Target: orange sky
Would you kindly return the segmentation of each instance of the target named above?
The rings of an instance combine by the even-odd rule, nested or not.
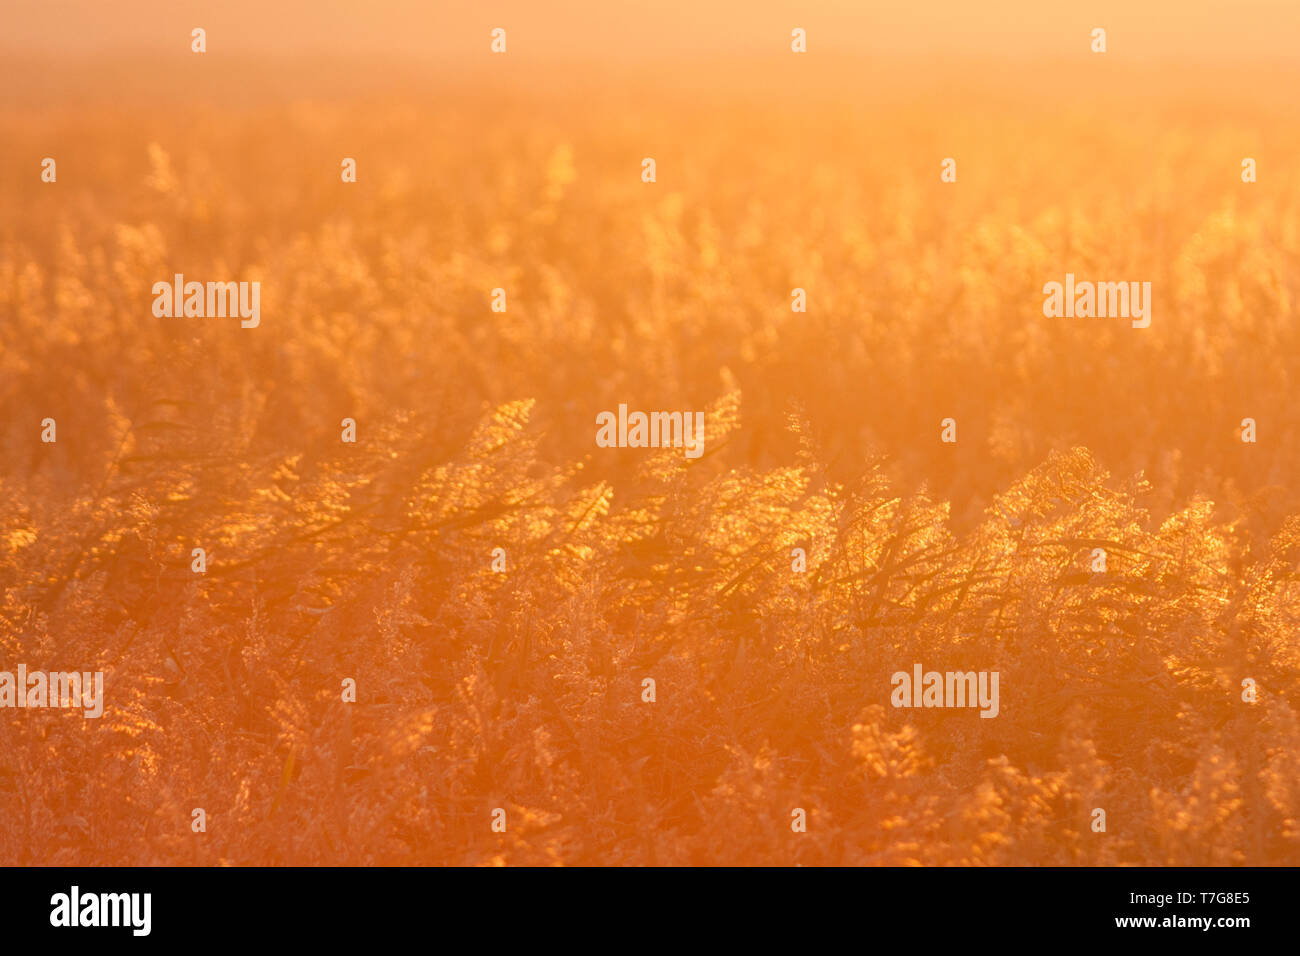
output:
[[[4,0],[0,5],[0,49],[50,54],[187,49],[190,28],[201,25],[209,31],[210,47],[241,53],[385,53],[446,59],[486,45],[488,29],[500,25],[508,29],[512,52],[542,56],[606,56],[618,58],[715,52],[750,53],[787,45],[791,26],[808,29],[810,52],[820,50],[871,54],[949,52],[1059,56],[1085,49],[1090,28],[1105,25],[1112,54],[1121,57],[1294,60],[1300,50],[1300,0],[938,0],[524,0]]]

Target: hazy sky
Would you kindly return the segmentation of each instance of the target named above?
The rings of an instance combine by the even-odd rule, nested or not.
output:
[[[209,33],[209,52],[221,49],[236,53],[386,53],[446,58],[486,49],[491,27],[506,27],[511,52],[542,56],[605,56],[618,58],[715,52],[746,53],[788,48],[790,28],[800,25],[809,31],[809,52],[913,53],[930,51],[1057,56],[1086,49],[1091,27],[1106,26],[1111,53],[1119,57],[1295,59],[1300,51],[1300,0],[823,0],[0,0],[0,49],[75,55],[92,52],[188,50],[190,28],[202,25]]]

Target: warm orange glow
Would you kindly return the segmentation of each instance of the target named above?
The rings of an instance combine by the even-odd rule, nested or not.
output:
[[[17,4],[0,46],[0,651],[0,670],[104,672],[103,717],[52,707],[0,708],[0,864],[1294,864],[1300,857],[1299,592],[1300,130],[1296,3],[939,4],[567,3],[225,3],[208,11],[150,3]],[[894,706],[894,676],[996,671],[996,709]],[[1148,318],[1045,315],[1045,285],[1149,282]],[[661,409],[699,444],[601,448],[598,415],[625,439],[632,414]],[[189,281],[231,299],[224,317],[184,315]],[[234,311],[257,282],[257,322]],[[488,50],[495,26],[510,31],[506,55]],[[793,27],[807,28],[808,53],[791,53]],[[1106,54],[1088,49],[1095,26],[1107,28]],[[193,27],[207,28],[207,52],[190,52]]]

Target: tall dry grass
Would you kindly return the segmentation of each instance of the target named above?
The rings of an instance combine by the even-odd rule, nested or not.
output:
[[[1289,88],[1267,78],[1186,88],[1151,75],[1021,81],[849,65],[798,76],[784,66],[598,82],[579,71],[378,82],[366,73],[296,76],[178,79],[176,89],[124,70],[108,94],[47,77],[36,110],[12,76],[0,115],[0,665],[107,671],[108,706],[101,722],[63,711],[0,711],[0,863],[837,864],[1288,864],[1300,859],[1297,415],[1300,136]],[[708,409],[707,455],[595,448],[595,414],[623,402],[637,409]],[[1043,319],[1041,286],[1064,275],[1152,281],[1155,319],[1147,331],[1113,319]],[[1001,715],[890,708],[889,675],[912,666],[1000,671]],[[150,285],[180,272],[191,280],[260,280],[263,321],[153,318]],[[1260,183],[1240,183],[1241,156],[1259,157]],[[59,158],[58,184],[38,182],[44,155]],[[339,183],[341,157],[358,158],[359,182]],[[958,184],[939,183],[943,156],[959,159]],[[939,443],[940,419],[958,420],[958,444]],[[659,182],[639,181],[641,157],[658,159]],[[1108,550],[1107,574],[1088,573],[1092,548]],[[359,422],[356,446],[338,440],[343,417]],[[191,548],[208,549],[208,573],[190,572]],[[493,287],[508,289],[508,313],[488,310]],[[1257,419],[1260,442],[1242,444],[1237,425]],[[790,832],[791,808],[808,810],[808,833]],[[358,680],[358,703],[339,702],[344,677]],[[57,444],[38,441],[44,417],[57,419]],[[207,810],[208,832],[190,833],[191,808]],[[790,312],[793,287],[808,290],[808,313]],[[791,573],[793,547],[808,550],[809,572]],[[1240,700],[1242,678],[1259,682],[1258,703]],[[507,549],[508,574],[490,570],[494,547]],[[507,809],[507,833],[489,829],[494,807]],[[1090,831],[1092,809],[1107,810],[1107,833]],[[657,702],[641,702],[642,678],[657,680]]]

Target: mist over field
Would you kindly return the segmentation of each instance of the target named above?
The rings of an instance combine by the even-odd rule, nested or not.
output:
[[[476,43],[494,26],[508,26],[518,45],[513,53],[560,61],[581,57],[651,59],[662,56],[784,52],[793,25],[809,30],[811,52],[849,53],[859,58],[884,55],[977,54],[1012,60],[1036,55],[1069,58],[1081,54],[1077,36],[1104,25],[1115,43],[1107,54],[1131,61],[1186,57],[1200,64],[1222,60],[1296,60],[1300,10],[1291,0],[1099,0],[1045,4],[1034,0],[1003,0],[988,6],[949,0],[915,0],[904,5],[872,0],[627,0],[607,4],[581,0],[492,0],[365,0],[224,0],[219,4],[196,0],[7,0],[0,48],[83,54],[89,51],[167,51],[194,26],[204,26],[230,50],[279,56],[305,52],[474,59]]]

